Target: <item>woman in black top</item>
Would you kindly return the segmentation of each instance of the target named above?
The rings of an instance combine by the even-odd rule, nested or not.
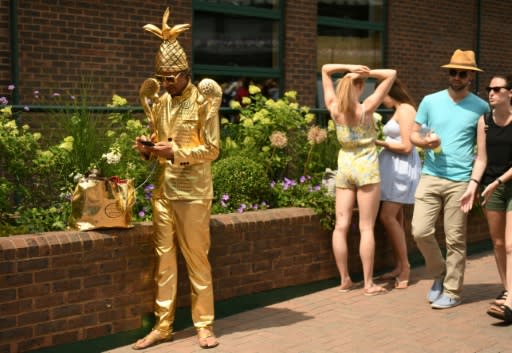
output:
[[[492,316],[508,323],[512,323],[512,295],[507,294],[512,288],[512,108],[511,104],[512,94],[512,76],[501,76],[497,75],[492,78],[487,89],[492,112],[485,117],[486,137],[487,166],[482,179],[483,191],[483,205],[494,247],[495,257],[499,274],[504,287],[503,291],[496,299],[495,303],[488,309],[487,313]]]

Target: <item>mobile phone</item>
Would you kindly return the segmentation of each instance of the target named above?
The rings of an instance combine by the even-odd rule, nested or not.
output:
[[[140,140],[140,141],[143,145],[151,147],[155,146],[155,145],[152,141],[148,140]]]

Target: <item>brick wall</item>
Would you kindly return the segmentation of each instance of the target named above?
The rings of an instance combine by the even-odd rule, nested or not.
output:
[[[484,90],[493,74],[511,72],[511,66],[508,58],[512,53],[512,37],[496,32],[497,26],[506,25],[512,13],[512,8],[506,2],[474,1],[461,0],[447,1],[426,0],[428,1],[389,1],[388,42],[388,66],[398,69],[399,75],[407,84],[418,103],[424,95],[447,87],[446,73],[439,66],[448,63],[451,55],[455,49],[474,50],[477,54],[478,65],[486,72],[479,73],[473,87],[483,99],[488,99]],[[478,41],[478,24],[480,20],[480,37]]]
[[[141,327],[142,315],[153,311],[153,283],[152,274],[154,262],[150,240],[151,224],[137,224],[133,229],[80,232],[57,232],[0,238],[0,352],[23,352],[40,348],[94,338]],[[319,221],[311,209],[287,208],[236,214],[213,216],[211,221],[212,245],[210,256],[214,277],[215,299],[222,300],[267,290],[320,281],[338,276],[331,250],[331,233],[320,229]],[[376,239],[375,272],[392,266],[391,248],[381,227],[377,224]],[[358,250],[359,240],[357,211],[354,216],[349,237],[349,267],[354,276],[362,272]],[[488,239],[487,227],[481,216],[477,213],[470,218],[468,229],[468,243]],[[189,286],[183,263],[180,258],[178,306],[189,306]],[[410,254],[417,253],[408,225],[406,230]],[[437,230],[437,237],[443,245],[441,221]],[[411,219],[412,208],[407,208],[406,219]]]
[[[286,20],[285,25],[285,51],[284,55],[285,77],[285,90],[295,90],[298,94],[298,99],[303,105],[316,106],[316,44],[317,30],[316,19],[317,5],[316,1],[304,0],[298,0],[296,1],[286,1],[285,16]]]
[[[70,0],[44,1],[40,0],[31,1],[17,0],[20,78],[20,97],[23,104],[56,104],[70,102],[69,95],[79,96],[83,81],[93,81],[95,85],[85,84],[90,102],[105,105],[114,93],[127,97],[132,105],[138,105],[138,87],[145,78],[153,74],[154,58],[160,44],[160,39],[142,29],[143,24],[151,23],[160,26],[166,4],[159,1],[113,1],[91,0],[86,1]],[[171,19],[168,23],[192,23],[191,1],[173,1]],[[10,84],[10,73],[5,62],[11,56],[7,49],[2,46],[1,73],[0,78],[2,85]],[[9,4],[8,0],[0,3],[0,23],[7,23]],[[191,45],[191,33],[179,36],[184,46],[190,53]],[[1,38],[8,34],[6,25],[1,27],[0,34]],[[34,90],[40,90],[40,98],[36,99],[33,94]],[[52,93],[60,93],[61,97],[54,97]]]
[[[153,72],[153,60],[160,40],[140,28],[147,23],[159,25],[165,5],[172,6],[172,23],[192,23],[192,0],[177,0],[164,3],[154,0],[143,1],[59,0],[55,1],[33,0],[18,0],[18,32],[20,56],[20,96],[23,104],[58,103],[79,92],[82,77],[95,80],[94,88],[87,93],[95,103],[105,105],[114,92],[128,98],[130,104],[138,105],[137,93],[140,83]],[[477,22],[481,19],[479,64],[487,71],[479,76],[479,86],[484,87],[492,73],[510,70],[507,59],[512,55],[512,38],[503,31],[512,15],[512,7],[505,2],[453,0],[449,1],[429,0],[423,1],[406,0],[402,1],[387,1],[388,17],[386,66],[397,68],[400,76],[410,88],[413,95],[418,101],[426,94],[446,87],[446,76],[439,66],[447,63],[454,48],[477,50]],[[307,0],[285,1],[285,32],[284,36],[285,88],[297,90],[301,104],[316,105],[316,2]],[[5,87],[11,82],[10,46],[5,44],[0,51],[0,88],[0,95],[6,95]],[[0,1],[0,40],[9,45],[9,1]],[[191,30],[179,37],[187,52],[191,56]],[[41,96],[38,100],[33,97],[33,90],[41,90]],[[51,97],[57,91],[62,94],[61,98]]]
[[[0,97],[7,93],[4,87],[10,83],[11,72],[10,65],[10,49],[9,22],[9,13],[7,5],[8,1],[2,1],[0,4],[0,42],[4,44],[0,48],[0,83],[3,87],[0,91]]]
[[[388,34],[388,66],[398,69],[398,75],[407,85],[418,102],[425,95],[447,87],[447,80],[446,71],[439,67],[448,63],[453,52],[457,48],[476,51],[477,36],[476,29],[477,8],[476,1],[457,0],[451,1],[444,1],[428,0],[426,1],[389,1]],[[481,63],[485,62],[487,56],[483,52]]]
[[[485,71],[481,76],[483,80],[481,88],[481,92],[487,86],[493,74],[512,74],[512,66],[509,58],[510,58],[512,47],[512,37],[505,34],[498,29],[510,22],[511,14],[511,8],[510,3],[502,2],[496,2],[482,1],[482,14],[484,18],[482,22],[481,53],[481,63],[482,67]]]

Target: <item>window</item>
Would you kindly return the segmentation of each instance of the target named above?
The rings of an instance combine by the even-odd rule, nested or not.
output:
[[[323,64],[330,63],[346,63],[363,64],[373,68],[382,67],[382,34],[378,31],[374,31],[361,29],[332,27],[328,26],[318,26],[317,51],[317,62],[319,72]]]
[[[318,16],[323,17],[331,17],[341,19],[349,19],[368,22],[378,23],[382,21],[383,17],[383,6],[382,1],[370,0],[318,0]]]
[[[367,65],[371,68],[379,68],[384,66],[383,58],[385,37],[385,0],[317,0],[318,15],[317,24],[317,69],[319,73],[323,64],[330,63],[347,63]],[[317,85],[317,102],[320,107],[324,107],[321,85],[321,78],[319,74]]]
[[[274,20],[225,14],[213,14],[206,12],[195,12],[194,25],[195,30],[193,42],[194,58],[194,64],[273,68],[277,68],[279,64],[278,59],[278,27]]]
[[[283,23],[282,19],[284,2],[280,0],[194,0],[193,5],[194,12],[193,25],[193,49],[192,58],[193,72],[195,80],[205,77],[213,78],[226,89],[241,82],[249,82],[263,88],[267,87],[268,83],[277,84],[280,92],[282,79]],[[274,86],[270,92],[275,92]],[[224,102],[225,107],[229,102]]]
[[[203,0],[202,3],[225,4],[229,4],[239,6],[248,6],[260,8],[273,9],[277,9],[279,5],[279,0]]]

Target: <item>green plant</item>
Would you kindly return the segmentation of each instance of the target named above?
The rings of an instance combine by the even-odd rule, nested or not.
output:
[[[320,217],[322,225],[328,229],[332,229],[334,224],[334,199],[319,183],[327,167],[335,169],[339,147],[333,122],[329,119],[327,126],[323,127],[317,121],[317,117],[309,111],[308,107],[300,107],[296,101],[296,91],[285,92],[285,96],[277,100],[268,99],[262,95],[258,87],[250,85],[249,90],[250,96],[243,99],[241,103],[232,100],[230,107],[239,111],[239,122],[233,122],[223,119],[221,158],[215,165],[214,174],[225,172],[218,167],[223,160],[235,155],[247,158],[258,164],[266,171],[271,183],[271,197],[264,197],[264,207],[312,207]],[[219,180],[213,183],[218,196],[215,201],[213,211],[219,213],[248,211],[254,208],[246,206],[252,204],[256,208],[261,208],[258,204],[262,199],[259,194],[256,198],[240,200],[233,197],[233,192],[239,193],[239,189],[228,193],[218,189]],[[233,159],[231,163],[242,164],[239,160]]]
[[[145,182],[151,183],[151,172],[152,164],[142,160],[132,147],[135,136],[148,133],[148,129],[129,112],[112,114],[105,120],[91,113],[84,97],[72,100],[66,109],[61,112],[52,113],[55,119],[61,122],[59,126],[62,136],[57,144],[44,148],[48,141],[43,141],[42,133],[32,132],[28,125],[20,125],[19,121],[13,117],[11,107],[6,105],[7,101],[3,96],[1,102],[6,104],[0,111],[0,147],[4,152],[0,158],[1,171],[0,178],[0,235],[65,229],[70,211],[69,198],[79,178],[94,168],[100,168],[104,176],[118,176],[122,178],[133,178],[137,187],[137,202],[134,208],[134,220],[148,220],[151,216],[150,203],[152,184],[141,185]],[[110,107],[126,105],[125,98],[114,95]]]
[[[0,111],[0,147],[2,151],[0,155],[1,174],[0,183],[0,192],[2,197],[0,203],[1,211],[6,212],[14,200],[30,196],[29,188],[24,184],[24,180],[30,178],[31,166],[26,164],[26,157],[35,158],[38,150],[38,142],[41,137],[41,133],[30,133],[28,125],[19,126],[12,116],[12,111],[10,106],[4,106]]]
[[[314,127],[316,118],[305,105],[300,107],[296,100],[296,92],[292,91],[286,92],[284,96],[277,100],[268,99],[262,95],[258,87],[251,85],[249,89],[250,97],[245,97],[241,104],[235,101],[231,101],[231,107],[239,111],[239,122],[230,122],[226,119],[222,119],[222,139],[221,158],[236,155],[244,156],[258,162],[265,167],[270,179],[280,179],[286,177],[296,178],[303,174],[305,169],[311,173],[318,173],[323,166],[315,164],[311,149],[312,144],[308,144],[308,130]],[[322,141],[315,140],[314,145],[322,143]]]
[[[310,176],[301,176],[298,180],[285,178],[282,182],[272,182],[273,198],[272,203],[272,207],[306,207],[314,209],[316,214],[320,217],[321,224],[325,229],[332,230],[335,222],[335,210],[334,197],[328,194],[326,189],[321,182]]]
[[[98,169],[103,176],[118,176],[122,178],[133,178],[137,194],[133,221],[148,221],[152,215],[150,200],[154,188],[153,179],[156,163],[144,161],[132,147],[135,136],[150,133],[142,120],[132,116],[131,112],[113,113],[105,119],[104,115],[90,113],[85,94],[77,99],[72,98],[68,108],[61,112],[52,113],[52,120],[59,120],[61,135],[44,141],[40,133],[31,131],[30,127],[19,123],[20,119],[15,119],[4,97],[0,97],[3,107],[0,111],[0,146],[5,152],[0,157],[0,235],[65,229],[70,209],[69,198],[78,180],[91,169]],[[334,201],[318,183],[325,169],[336,165],[338,143],[332,122],[325,128],[315,123],[316,118],[307,107],[300,107],[295,100],[295,92],[287,92],[283,98],[274,101],[263,97],[257,86],[250,86],[250,97],[244,97],[243,106],[238,105],[240,123],[230,123],[223,119],[221,156],[213,165],[213,172],[215,197],[211,213],[244,212],[257,209],[276,207],[310,207],[316,210],[325,228],[331,228],[333,224]],[[113,108],[127,105],[125,98],[114,95],[108,106]],[[63,96],[55,95],[56,99],[62,100]],[[58,141],[54,145],[48,141]]]
[[[213,213],[243,212],[250,209],[258,209],[268,207],[268,203],[271,196],[270,183],[267,175],[262,165],[250,159],[240,156],[231,156],[219,160],[214,163],[212,168],[215,197],[213,201]]]
[[[11,106],[6,106],[0,110],[0,147],[3,152],[0,158],[0,164],[2,168],[2,174],[0,178],[0,223],[4,224],[19,219],[19,210],[22,205],[26,205],[32,208],[36,205],[40,207],[49,207],[59,199],[61,188],[67,183],[62,180],[62,167],[68,158],[68,151],[64,142],[45,150],[40,145],[42,135],[37,132],[31,132],[28,125],[20,125],[12,115]]]
[[[70,211],[70,206],[69,202],[60,201],[62,202],[54,202],[52,206],[47,208],[39,207],[34,207],[30,208],[25,205],[17,209],[17,222],[18,226],[15,231],[18,233],[35,233],[43,231],[52,231],[61,230],[66,228]]]

